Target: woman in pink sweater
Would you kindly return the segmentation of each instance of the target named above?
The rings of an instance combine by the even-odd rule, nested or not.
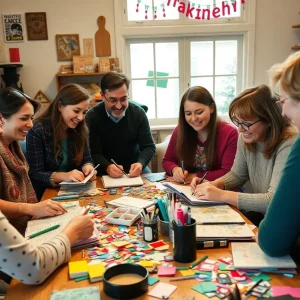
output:
[[[220,120],[218,116],[215,101],[209,92],[204,87],[196,86],[188,89],[184,94],[181,101],[180,108],[178,125],[174,130],[164,157],[162,162],[164,170],[173,177],[176,182],[182,183],[195,176],[202,177],[209,170],[206,180],[214,180],[226,174],[232,167],[237,147],[238,134],[236,128],[228,123]],[[184,166],[184,172],[182,168],[182,161]]]

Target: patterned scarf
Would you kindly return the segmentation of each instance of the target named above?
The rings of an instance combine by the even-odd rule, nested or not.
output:
[[[12,142],[8,147],[4,144],[3,140],[0,136],[0,165],[1,169],[0,176],[0,199],[9,201],[13,202],[26,203],[36,203],[37,201],[36,195],[28,175],[28,166],[26,160],[19,144],[17,141]],[[24,217],[12,218],[8,218],[10,222],[20,233],[24,235],[27,223],[31,218],[31,216],[22,216]]]

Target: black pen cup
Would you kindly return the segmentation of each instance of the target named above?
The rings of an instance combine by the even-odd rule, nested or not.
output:
[[[191,224],[182,226],[177,224],[174,220],[172,223],[173,224],[174,236],[174,251],[173,249],[174,254],[173,256],[175,261],[178,262],[184,263],[188,263],[196,260],[196,223],[195,219],[191,219]]]
[[[145,242],[154,242],[158,240],[158,223],[157,219],[150,219],[152,220],[143,219],[143,238]]]

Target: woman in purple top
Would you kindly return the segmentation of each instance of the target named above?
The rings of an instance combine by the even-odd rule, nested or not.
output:
[[[214,180],[226,174],[232,167],[237,147],[238,134],[236,128],[228,123],[221,121],[217,114],[216,104],[210,93],[204,87],[196,86],[188,89],[184,94],[181,100],[178,125],[173,132],[172,136],[163,160],[163,167],[167,174],[172,176],[176,182],[181,183],[186,182],[188,174],[190,179],[194,176],[201,177],[209,170],[206,180]]]

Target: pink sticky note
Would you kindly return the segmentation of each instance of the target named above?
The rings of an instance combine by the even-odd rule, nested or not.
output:
[[[150,296],[161,299],[168,299],[170,296],[174,291],[177,287],[177,286],[165,283],[160,282],[147,294]]]
[[[288,294],[295,298],[300,298],[300,288],[296,288],[285,286],[272,286],[272,292],[274,297],[279,296],[286,295]]]
[[[176,272],[176,267],[169,267],[161,266],[159,267],[158,268],[158,276],[174,276]]]

